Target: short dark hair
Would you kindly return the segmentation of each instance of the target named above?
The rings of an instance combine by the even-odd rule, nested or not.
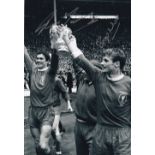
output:
[[[123,50],[122,50],[118,48],[110,48],[112,49],[107,49],[105,50],[103,55],[106,56],[112,57],[113,62],[119,61],[120,63],[120,68],[122,71],[124,67],[126,62],[126,57]]]
[[[50,55],[49,54],[45,52],[39,51],[39,53],[38,51],[36,55],[43,54],[45,57],[46,61],[50,61]]]

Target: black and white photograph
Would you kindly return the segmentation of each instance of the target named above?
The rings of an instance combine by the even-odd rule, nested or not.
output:
[[[1,106],[0,111],[0,155],[130,155],[154,155],[155,123],[155,103],[154,99],[155,77],[154,70],[155,63],[154,59],[155,55],[154,48],[155,24],[154,20],[155,8],[155,0],[64,0],[9,0],[0,2],[0,32],[1,52],[0,67],[1,65],[0,86],[1,90],[0,101]]]
[[[25,0],[24,3],[24,155],[131,155],[131,62],[131,0]]]

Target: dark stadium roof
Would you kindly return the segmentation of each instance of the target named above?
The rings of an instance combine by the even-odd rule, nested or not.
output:
[[[62,11],[60,6],[67,5],[67,6],[76,5],[84,5],[86,6],[98,4],[100,5],[102,3],[104,5],[114,5],[123,4],[127,3],[127,5],[129,4],[130,6],[131,1],[129,0],[56,0],[57,4],[57,10],[58,8],[60,12]],[[25,14],[28,15],[30,14],[35,15],[36,12],[39,11],[43,13],[47,11],[44,9],[53,9],[53,1],[55,0],[25,0]],[[86,8],[89,9],[89,7]]]

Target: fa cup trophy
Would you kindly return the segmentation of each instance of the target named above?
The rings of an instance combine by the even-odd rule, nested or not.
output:
[[[65,43],[63,39],[62,38],[63,33],[62,35],[61,32],[59,36],[57,31],[58,25],[53,24],[50,29],[49,33],[50,37],[51,49],[55,49],[59,52],[66,51],[64,52],[69,52],[68,48]],[[65,32],[69,35],[73,34],[72,33],[71,29],[67,27],[65,27]]]

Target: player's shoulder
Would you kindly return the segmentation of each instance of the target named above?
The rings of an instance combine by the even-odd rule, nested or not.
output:
[[[127,83],[131,84],[131,80],[130,76],[124,75],[124,76],[123,80]]]
[[[130,76],[126,75],[124,75],[124,77],[126,80],[131,81],[131,80]]]
[[[38,70],[38,68],[35,62],[33,62],[32,65],[32,71],[34,72]]]

